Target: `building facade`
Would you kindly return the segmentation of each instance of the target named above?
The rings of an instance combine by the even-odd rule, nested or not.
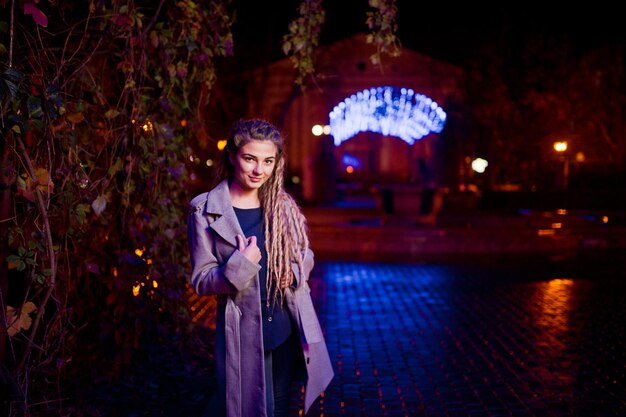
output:
[[[445,159],[445,139],[450,136],[452,142],[459,140],[447,128],[457,115],[446,109],[454,107],[463,100],[463,73],[460,68],[404,48],[398,57],[383,56],[381,66],[370,63],[370,57],[375,51],[375,47],[367,42],[365,34],[359,34],[330,45],[318,48],[316,52],[316,78],[307,82],[304,89],[294,83],[295,73],[291,60],[286,58],[238,77],[237,88],[245,107],[234,117],[259,117],[267,119],[278,126],[287,138],[288,178],[291,186],[298,188],[300,198],[309,202],[332,202],[351,193],[376,193],[383,189],[392,189],[396,194],[415,193],[424,188],[438,188],[446,185],[446,169],[450,170],[450,161]],[[336,106],[359,93],[381,87],[391,87],[398,95],[400,90],[423,96],[433,108],[437,105],[447,114],[441,132],[426,133],[419,141],[404,140],[395,135],[363,129],[337,143],[332,132],[317,134],[312,127],[317,125],[322,127],[331,125],[330,114]],[[217,98],[212,111],[218,111],[220,104]],[[400,122],[390,119],[391,127]],[[222,96],[230,93],[223,89]]]

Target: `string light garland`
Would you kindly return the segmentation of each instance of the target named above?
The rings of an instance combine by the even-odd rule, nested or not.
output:
[[[438,133],[442,131],[447,116],[444,110],[432,99],[411,89],[388,86],[381,86],[366,89],[350,96],[336,106],[329,114],[331,131],[336,146],[360,132],[373,132],[388,136],[397,136],[411,145],[431,132]]]

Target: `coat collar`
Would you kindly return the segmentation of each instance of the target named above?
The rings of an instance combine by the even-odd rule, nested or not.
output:
[[[210,227],[225,240],[237,248],[236,234],[240,234],[245,237],[236,216],[231,203],[228,181],[226,178],[218,184],[215,188],[208,193],[205,211],[208,214],[216,215],[216,220],[210,223]]]

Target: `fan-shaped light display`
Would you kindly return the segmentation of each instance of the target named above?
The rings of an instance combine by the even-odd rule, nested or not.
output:
[[[442,131],[446,118],[446,114],[438,104],[427,96],[415,93],[413,89],[386,86],[368,88],[352,95],[337,105],[329,115],[330,121],[331,133],[337,146],[360,132],[370,131],[388,136],[396,136],[411,144],[432,132],[438,133]]]

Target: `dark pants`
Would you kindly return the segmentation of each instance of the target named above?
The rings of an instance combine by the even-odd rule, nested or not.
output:
[[[295,379],[300,352],[297,330],[294,330],[286,341],[276,348],[270,351],[265,351],[266,396],[267,408],[268,417],[288,417],[290,409],[291,395],[293,383]]]

